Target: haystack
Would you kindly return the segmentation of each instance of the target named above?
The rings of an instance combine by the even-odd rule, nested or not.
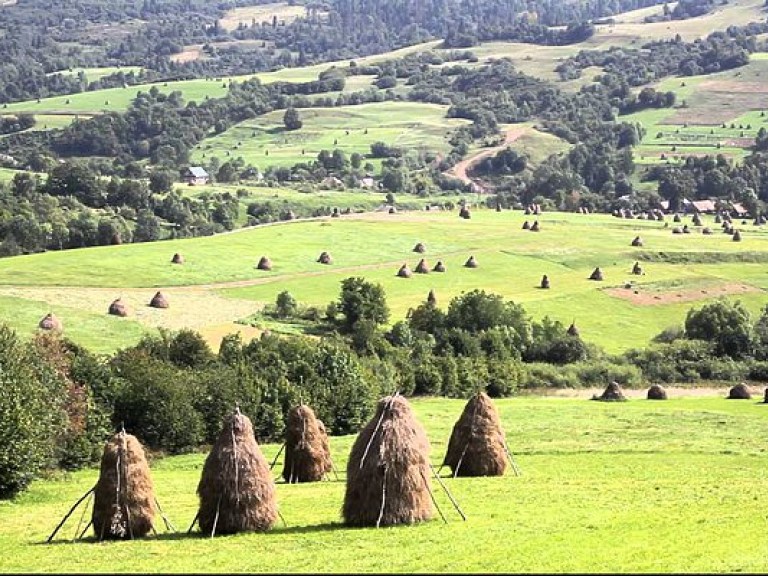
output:
[[[332,219],[333,218],[337,218],[341,216],[340,215],[338,208],[334,208],[331,214]]]
[[[704,227],[702,230],[702,234],[706,235],[710,235],[714,232],[708,227]]]
[[[661,386],[657,384],[653,384],[655,385],[650,386],[647,392],[647,400],[667,400],[667,393],[665,389]]]
[[[641,237],[640,236],[636,236],[631,243],[631,246],[636,247],[642,247],[643,245],[643,241]]]
[[[592,400],[603,401],[626,401],[626,397],[624,396],[620,386],[617,382],[613,381],[614,382],[609,383],[602,395],[598,396],[597,395],[593,396]]]
[[[540,287],[542,289],[549,289],[550,287],[550,281],[547,275],[543,275],[541,280]]]
[[[59,318],[52,313],[49,313],[39,321],[39,328],[43,330],[54,331],[61,331],[63,327],[61,322]]]
[[[454,425],[443,463],[451,469],[454,476],[502,476],[507,466],[504,434],[498,413],[490,397],[485,392],[478,392],[467,403],[459,419]]]
[[[105,445],[101,461],[99,478],[94,489],[94,499],[92,515],[92,525],[97,539],[130,539],[147,535],[153,528],[153,522],[156,511],[156,500],[148,464],[146,460],[143,447],[136,437],[121,431],[113,436]]]
[[[284,467],[282,475],[286,482],[291,483],[313,482],[321,480],[332,468],[327,434],[324,427],[320,427],[314,412],[309,406],[300,405],[291,409],[288,413],[287,418]]]
[[[676,226],[672,229],[672,233],[675,234],[682,234],[682,228]]]
[[[165,309],[169,308],[169,304],[165,296],[159,291],[153,296],[148,306],[155,308]]]
[[[589,280],[598,281],[602,281],[603,279],[603,274],[600,268],[598,266],[592,273],[589,278]]]
[[[433,306],[435,306],[437,302],[436,299],[436,295],[433,289],[430,289],[427,299],[427,303]]]
[[[692,224],[695,226],[702,226],[702,221],[699,213],[694,213],[694,214],[692,218]]]
[[[567,335],[572,336],[577,336],[581,335],[579,330],[575,324],[575,322],[572,322],[572,323],[566,331]]]
[[[417,420],[408,402],[402,395],[387,396],[379,401],[375,415],[360,432],[351,450],[347,468],[347,483],[342,513],[345,523],[352,526],[383,526],[399,524],[409,524],[430,519],[433,513],[430,491],[429,443],[423,427]]]
[[[421,274],[425,274],[429,273],[429,268],[427,264],[425,259],[421,258],[415,269],[415,272]]]
[[[323,264],[328,265],[332,264],[332,258],[330,254],[326,251],[323,251],[320,255],[317,260],[317,262]]]
[[[530,230],[531,225],[530,224],[528,220],[525,220],[522,226],[523,231],[524,230]]]
[[[643,271],[641,265],[640,267],[639,262],[635,262],[633,266],[631,274],[636,275],[643,275]]]
[[[728,399],[751,399],[751,394],[750,390],[745,383],[740,383],[730,388],[729,392]]]
[[[764,392],[764,398],[763,402],[764,404],[768,404],[768,388],[766,388]]]
[[[397,213],[397,209],[393,206],[391,206],[388,211],[389,214],[393,214]]]
[[[176,264],[183,264],[185,260],[183,256],[179,253],[175,253],[172,258],[171,263]]]
[[[690,234],[690,230],[687,224],[683,226],[682,232],[685,234]]]
[[[470,268],[477,268],[478,266],[477,261],[476,261],[474,256],[473,255],[469,257],[469,259],[465,262],[464,266]]]
[[[250,419],[237,410],[225,422],[220,434],[206,459],[197,491],[200,503],[198,518],[200,529],[204,534],[230,534],[246,531],[267,531],[275,522],[278,515],[274,482],[267,462],[256,440]]]
[[[462,206],[458,215],[462,218],[466,219],[470,219],[471,215],[469,210],[466,206]]]
[[[426,247],[423,243],[419,242],[414,246],[413,251],[413,252],[418,253],[423,253],[426,251]]]
[[[108,309],[108,313],[111,315],[115,315],[117,316],[124,317],[128,315],[128,309],[125,303],[119,298],[111,303]]]
[[[259,261],[257,265],[257,269],[267,271],[271,271],[272,269],[272,264],[271,260],[267,257],[266,256],[262,256]]]
[[[665,219],[665,217],[663,213],[662,212],[658,212],[656,215],[656,220],[659,221],[664,221]]]
[[[540,226],[538,220],[536,220],[531,226],[530,231],[532,231],[536,232],[540,231]]]
[[[732,240],[736,242],[740,242],[742,239],[741,235],[739,231],[740,230],[735,230],[733,235]]]
[[[721,224],[722,220],[720,213],[717,213],[714,219],[714,222],[719,224],[720,222]]]
[[[286,212],[285,217],[285,219],[288,220],[292,220],[296,219],[296,217],[295,213],[291,210],[290,209]]]
[[[502,208],[501,204],[497,202],[495,208],[496,212],[502,212]]]
[[[403,278],[409,278],[413,275],[412,274],[411,270],[408,268],[407,264],[404,263],[398,271],[396,276]]]
[[[673,222],[678,223],[682,222],[681,221],[681,218],[679,214],[675,213],[673,218]]]
[[[433,270],[435,272],[445,272],[446,268],[442,261],[438,261],[434,267]]]

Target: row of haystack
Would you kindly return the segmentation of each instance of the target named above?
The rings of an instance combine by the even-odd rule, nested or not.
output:
[[[39,321],[38,326],[41,330],[50,331],[63,331],[63,322],[53,312],[49,312]],[[108,314],[121,317],[125,317],[129,315],[129,310],[128,306],[121,298],[117,298],[108,306]],[[165,309],[169,308],[169,303],[167,298],[162,292],[157,291],[148,304],[149,307],[160,309]]]
[[[605,389],[601,395],[594,395],[591,400],[606,401],[626,401],[627,399],[623,392],[618,382],[612,381]],[[751,399],[751,392],[748,386],[744,383],[740,383],[729,389],[727,399]],[[664,400],[668,399],[667,392],[661,385],[653,384],[648,388],[646,396],[647,400]],[[764,402],[768,404],[768,388],[765,388]]]
[[[406,262],[398,269],[397,276],[401,278],[410,278],[414,272],[418,274],[427,274],[430,272],[430,268],[425,258],[421,258],[418,263],[413,272]],[[441,273],[446,272],[446,267],[442,260],[438,260],[434,267],[431,268],[431,271]],[[478,264],[474,256],[470,256],[470,258],[465,262],[464,267],[471,268],[477,268]]]

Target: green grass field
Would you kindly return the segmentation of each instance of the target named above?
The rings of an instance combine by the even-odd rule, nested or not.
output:
[[[30,490],[12,502],[0,502],[0,572],[373,572],[674,572],[766,572],[768,564],[764,551],[765,493],[768,488],[764,439],[768,422],[768,408],[751,401],[724,400],[724,393],[708,397],[677,397],[672,389],[670,401],[658,402],[636,399],[623,403],[599,403],[580,398],[521,397],[496,401],[509,444],[522,475],[443,480],[468,517],[463,523],[434,479],[432,488],[448,523],[436,519],[419,525],[384,528],[351,529],[343,526],[340,515],[344,494],[346,461],[354,436],[331,438],[331,453],[341,477],[336,481],[298,485],[277,484],[278,505],[286,521],[266,533],[207,538],[185,534],[197,510],[196,488],[205,454],[194,454],[151,461],[151,470],[158,499],[179,532],[130,542],[94,543],[91,537],[72,543],[80,512],[72,516],[52,545],[42,544],[68,509],[98,479],[96,468],[34,482]],[[462,400],[416,399],[411,402],[430,439],[432,464],[440,465],[451,429],[463,406]],[[278,444],[262,446],[269,462],[278,453]],[[281,472],[281,459],[273,472]]]
[[[441,308],[462,291],[481,288],[523,304],[534,319],[548,315],[565,323],[575,320],[585,340],[597,343],[612,352],[643,346],[666,327],[683,322],[688,309],[721,296],[740,299],[755,314],[764,306],[768,280],[768,229],[738,224],[744,240],[737,244],[706,216],[703,221],[715,229],[715,235],[673,235],[664,223],[616,219],[610,216],[546,213],[538,217],[543,230],[538,233],[521,230],[524,214],[475,208],[471,221],[459,219],[456,212],[427,211],[364,214],[275,224],[212,237],[54,252],[4,259],[0,273],[0,295],[33,299],[34,320],[42,300],[58,314],[59,307],[74,308],[101,316],[111,300],[124,291],[143,302],[158,286],[200,296],[202,300],[175,318],[174,325],[203,328],[197,316],[205,314],[211,325],[238,320],[237,310],[255,310],[266,303],[273,303],[279,291],[288,290],[303,304],[322,307],[338,297],[341,279],[361,275],[384,286],[394,322],[404,317],[408,309],[420,304],[434,288]],[[419,259],[411,250],[417,242],[425,242],[430,268],[440,258],[448,271],[399,279],[395,273],[404,262],[414,269]],[[25,334],[36,328],[19,313],[5,313],[0,318]],[[102,344],[114,348],[135,342],[135,333],[126,333]],[[84,288],[110,288],[97,300],[76,297]],[[262,254],[273,260],[272,272],[258,271],[255,266]],[[314,260],[326,249],[335,258],[332,266],[322,266]],[[633,262],[644,259],[645,276],[629,275]],[[605,272],[603,283],[586,280],[597,265]],[[181,252],[187,260],[183,267],[169,264],[174,252]],[[462,267],[469,256],[474,254],[480,266],[475,270]],[[543,273],[553,282],[550,291],[537,288]],[[645,248],[630,248],[631,239],[640,234],[645,241]],[[66,328],[77,322],[64,308],[61,313]],[[222,296],[234,303],[218,317]],[[154,327],[133,314],[127,321]],[[16,310],[26,308],[21,299]]]
[[[214,155],[221,159],[240,156],[247,162],[261,167],[272,166],[292,166],[297,163],[315,160],[319,151],[339,149],[350,155],[355,152],[365,155],[370,153],[370,144],[379,141],[409,149],[443,151],[448,150],[447,135],[451,130],[468,122],[464,120],[445,118],[448,106],[403,102],[384,102],[324,109],[300,109],[303,126],[300,130],[285,131],[282,120],[284,111],[278,110],[239,124],[219,135],[206,139],[197,146],[192,157],[193,161],[200,162]]]

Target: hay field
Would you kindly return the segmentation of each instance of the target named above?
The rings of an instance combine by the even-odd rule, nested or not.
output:
[[[192,161],[200,162],[215,155],[220,159],[241,156],[247,162],[263,168],[270,166],[291,166],[297,163],[315,160],[319,151],[339,149],[350,155],[355,152],[365,155],[370,153],[370,145],[378,141],[411,149],[438,151],[445,151],[450,147],[447,141],[449,131],[468,122],[464,120],[445,118],[448,106],[403,102],[383,102],[351,106],[302,109],[300,115],[304,125],[300,130],[285,131],[282,119],[285,110],[278,110],[239,124],[220,134],[204,140],[193,150]]]
[[[230,31],[235,30],[241,25],[250,26],[254,22],[258,25],[264,22],[271,24],[276,16],[279,25],[288,24],[300,17],[306,16],[308,10],[302,5],[291,5],[285,2],[277,2],[269,4],[262,4],[254,6],[248,6],[236,8],[227,11],[223,18],[219,20],[219,25],[224,29]]]
[[[25,334],[33,332],[41,315],[39,305],[42,300],[70,327],[69,309],[105,319],[108,303],[120,294],[136,294],[137,303],[148,301],[157,289],[199,298],[197,305],[157,314],[133,315],[122,322],[136,324],[136,331],[101,344],[114,348],[134,342],[138,331],[159,325],[158,316],[170,327],[192,326],[202,330],[227,324],[237,331],[234,321],[251,315],[286,289],[301,303],[325,308],[329,301],[337,299],[342,279],[359,275],[384,286],[394,322],[403,318],[409,308],[423,302],[430,289],[435,290],[441,308],[462,291],[481,288],[523,304],[534,319],[547,315],[567,324],[575,320],[585,340],[597,343],[612,353],[644,345],[664,328],[682,323],[689,308],[722,296],[741,300],[754,314],[764,306],[768,282],[768,229],[738,222],[744,240],[737,244],[706,216],[703,223],[714,228],[714,235],[675,235],[660,222],[616,219],[610,216],[546,213],[538,217],[542,230],[538,234],[520,229],[526,215],[516,212],[474,208],[471,220],[459,219],[456,211],[383,212],[279,223],[212,237],[54,252],[4,259],[0,277],[0,297],[13,297],[20,311],[29,300],[34,313],[30,318],[6,310],[0,318]],[[442,259],[448,272],[399,278],[395,274],[404,262],[414,269],[420,257],[411,251],[416,242],[426,243],[429,267]],[[270,273],[254,268],[262,254],[270,257],[274,266]],[[331,251],[335,264],[326,267],[314,261],[323,250]],[[592,282],[586,278],[597,265],[603,269],[605,282]],[[175,251],[184,254],[187,263],[179,267],[168,262]],[[645,276],[630,275],[634,261],[641,260]],[[543,273],[553,282],[550,291],[537,288]],[[645,240],[645,248],[630,248],[631,239],[638,234]],[[462,267],[471,254],[480,262],[477,270]],[[98,303],[85,296],[99,292],[85,289],[106,289]],[[634,292],[648,295],[643,306],[636,302]],[[74,297],[79,288],[84,297]],[[225,306],[222,298],[234,300]]]
[[[766,572],[768,565],[764,552],[764,495],[768,489],[763,439],[768,425],[768,409],[751,401],[724,400],[725,391],[701,391],[699,397],[670,390],[670,400],[661,403],[639,399],[609,404],[574,398],[525,396],[495,401],[521,476],[444,479],[468,518],[462,522],[435,481],[434,494],[448,524],[438,519],[410,527],[351,529],[341,526],[340,509],[343,502],[346,461],[355,436],[331,437],[331,454],[340,473],[340,481],[277,486],[277,502],[286,521],[267,533],[208,538],[184,535],[197,510],[196,488],[205,455],[196,454],[151,460],[151,470],[159,501],[180,534],[161,534],[141,541],[96,544],[88,540],[70,543],[80,513],[73,515],[60,534],[61,541],[48,546],[42,544],[69,507],[95,482],[99,471],[91,469],[33,483],[31,489],[13,502],[0,502],[0,570],[4,572],[315,572],[477,572],[593,573],[600,572]],[[452,426],[465,401],[421,398],[411,401],[417,416],[427,430],[433,465],[440,465]],[[262,446],[269,462],[278,454],[278,444]]]

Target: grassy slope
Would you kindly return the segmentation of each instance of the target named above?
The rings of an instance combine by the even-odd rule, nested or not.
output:
[[[197,507],[195,491],[204,457],[198,454],[153,461],[152,473],[159,500],[181,534],[117,543],[67,542],[76,529],[78,514],[73,515],[54,546],[41,545],[71,504],[96,481],[97,469],[74,473],[66,478],[38,482],[15,502],[0,502],[0,567],[1,571],[112,572],[423,572],[765,572],[768,568],[764,550],[762,494],[768,489],[763,447],[768,411],[753,402],[728,401],[721,398],[680,398],[661,403],[636,400],[620,404],[602,404],[579,399],[520,398],[497,401],[510,446],[522,471],[522,476],[445,480],[469,519],[461,523],[439,486],[434,485],[439,505],[448,518],[447,526],[438,519],[417,526],[376,529],[347,529],[340,524],[346,463],[353,436],[331,438],[331,448],[341,481],[301,485],[277,484],[277,499],[288,526],[279,525],[267,534],[248,534],[212,539],[183,535],[193,518]],[[430,438],[432,463],[440,464],[452,424],[464,405],[461,400],[419,399],[412,403]],[[263,452],[270,461],[278,451],[278,445],[266,445]]]

